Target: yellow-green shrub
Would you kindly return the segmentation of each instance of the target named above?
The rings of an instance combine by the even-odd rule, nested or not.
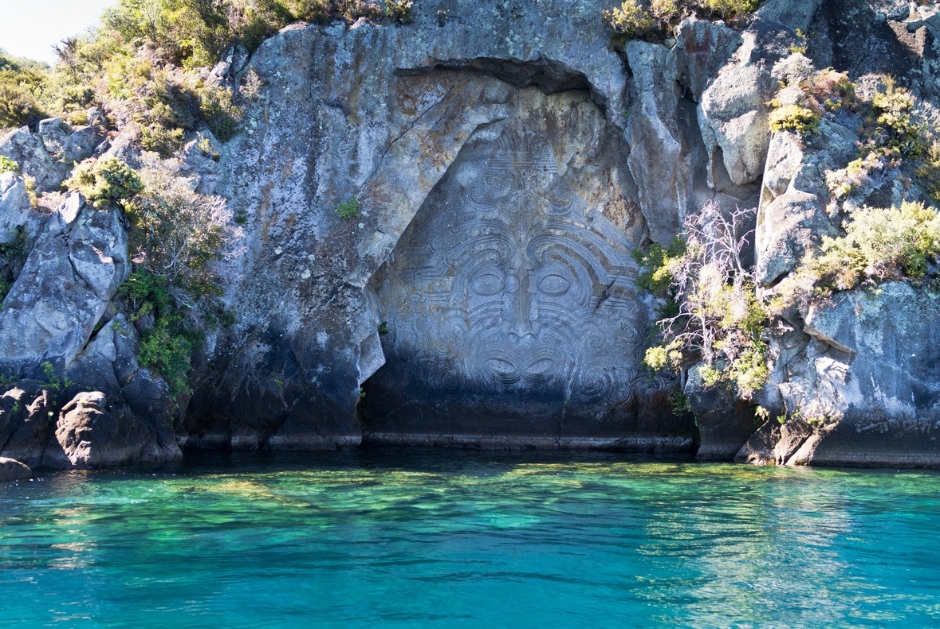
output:
[[[72,177],[64,183],[66,187],[79,190],[95,208],[102,208],[111,203],[117,203],[125,207],[133,197],[143,190],[143,183],[138,173],[123,162],[115,158],[108,158],[99,160],[87,160],[75,168]]]
[[[789,105],[784,105],[772,111],[769,117],[769,124],[772,131],[777,131],[786,130],[795,132],[801,135],[808,135],[816,132],[820,122],[820,116],[808,108],[793,104]]]
[[[838,238],[824,237],[819,253],[808,252],[799,266],[775,288],[776,297],[771,304],[770,311],[776,315],[791,305],[807,306],[812,300],[826,297],[837,291],[852,289],[866,282],[874,284],[882,281],[924,277],[930,261],[936,260],[940,254],[940,216],[935,209],[916,202],[905,202],[901,206],[886,209],[865,207],[856,210],[845,225],[846,235]]]

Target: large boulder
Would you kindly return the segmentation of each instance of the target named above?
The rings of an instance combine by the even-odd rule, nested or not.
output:
[[[0,318],[0,364],[16,372],[36,371],[45,361],[60,369],[67,368],[85,345],[120,283],[125,280],[130,270],[127,251],[127,237],[120,210],[116,208],[97,210],[86,204],[80,195],[73,193],[49,220],[6,299]]]
[[[940,466],[940,297],[904,282],[891,282],[872,290],[854,290],[838,294],[829,301],[813,305],[804,315],[806,340],[778,360],[775,369],[783,374],[778,386],[786,408],[778,440],[772,449],[755,441],[739,454],[742,459],[798,465],[895,466]]]
[[[43,141],[38,133],[31,133],[28,127],[24,126],[8,133],[0,138],[0,154],[14,161],[19,165],[21,174],[33,177],[38,190],[42,191],[54,189],[66,178],[69,168],[55,162],[46,149]]]
[[[7,245],[25,237],[26,240],[32,241],[40,229],[45,217],[34,210],[31,204],[24,179],[12,173],[0,173],[0,245]]]
[[[94,468],[132,463],[141,460],[141,453],[151,438],[150,432],[145,424],[132,413],[110,404],[106,394],[99,392],[83,392],[75,396],[61,411],[55,433],[55,442],[47,451],[43,461],[44,466],[55,468]]]
[[[19,381],[19,383],[0,398],[0,439],[2,443],[0,455],[20,461],[33,468],[40,466],[45,446],[55,427],[55,395],[51,386],[45,386],[37,381]]]

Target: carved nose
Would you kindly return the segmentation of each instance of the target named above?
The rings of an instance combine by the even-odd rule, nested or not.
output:
[[[509,289],[511,303],[509,315],[511,320],[509,333],[521,339],[527,336],[535,336],[537,332],[535,318],[532,311],[533,303],[529,288],[529,279],[527,273],[520,278],[515,273],[510,276]]]

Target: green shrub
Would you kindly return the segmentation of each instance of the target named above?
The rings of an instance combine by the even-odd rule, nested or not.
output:
[[[238,126],[243,115],[243,110],[234,104],[232,91],[219,85],[203,85],[198,89],[199,101],[199,110],[203,119],[216,138],[222,142],[226,142],[235,136],[238,130]]]
[[[156,152],[162,157],[168,157],[181,148],[184,140],[184,131],[180,128],[176,128],[168,129],[161,125],[155,123],[148,126],[141,127],[140,131],[141,133],[140,138],[141,146],[146,150]]]
[[[751,14],[756,10],[760,0],[699,0],[698,4],[704,9],[719,16],[725,20],[731,20],[741,18]]]
[[[410,14],[413,4],[413,0],[385,0],[385,15],[396,22],[403,23],[410,21]]]
[[[635,0],[625,0],[620,6],[603,12],[603,19],[614,32],[630,37],[641,36],[652,30],[657,22],[651,13],[645,9]]]
[[[657,243],[651,243],[645,251],[641,249],[634,249],[631,255],[640,267],[640,271],[636,281],[637,286],[658,296],[664,297],[674,280],[669,268],[684,254],[686,249],[685,241],[676,236],[666,249]]]
[[[875,92],[872,97],[871,106],[876,117],[875,121],[877,125],[873,138],[875,146],[883,145],[896,150],[900,156],[914,158],[923,156],[928,151],[928,145],[925,139],[929,131],[914,115],[915,98],[908,90],[896,86],[892,78],[886,76],[882,89]]]
[[[818,128],[820,121],[819,115],[804,106],[792,105],[784,105],[772,111],[769,117],[769,124],[772,131],[779,131],[786,130],[795,132],[801,135],[809,135],[815,133]]]
[[[19,85],[0,81],[0,129],[10,127],[19,127],[25,125],[33,126],[45,117],[45,113],[40,109],[33,94],[27,89]]]
[[[94,207],[102,208],[111,203],[117,203],[125,207],[131,199],[143,190],[143,183],[138,173],[121,161],[115,158],[108,158],[95,161],[85,161],[76,168],[71,178],[64,183],[67,187],[79,190]]]
[[[178,177],[162,162],[155,160],[144,165],[141,174],[144,188],[127,207],[132,228],[129,235],[132,254],[149,273],[166,278],[170,285],[188,294],[193,302],[209,302],[220,294],[219,280],[214,273],[212,263],[222,258],[221,250],[225,240],[222,224],[224,219],[219,212],[221,201],[217,198],[199,194],[193,191],[186,179]]]
[[[28,125],[33,126],[46,115],[37,98],[41,92],[47,71],[44,65],[29,60],[14,58],[0,50],[0,129]]]
[[[798,267],[775,288],[776,295],[770,305],[771,314],[778,314],[792,305],[806,306],[814,300],[830,296],[833,292],[852,289],[864,283],[876,284],[882,281],[924,277],[930,261],[935,261],[940,255],[940,218],[936,210],[921,203],[905,202],[901,206],[885,209],[865,207],[855,211],[851,220],[844,225],[846,235],[838,238],[824,237],[820,253],[808,252]]]
[[[0,174],[9,172],[15,174],[19,173],[19,165],[15,161],[10,159],[6,156],[0,155]]]
[[[142,333],[138,359],[142,365],[156,369],[166,380],[174,398],[190,390],[188,377],[191,366],[192,352],[201,345],[202,337],[181,315],[169,291],[169,283],[165,277],[139,270],[131,274],[130,278],[119,288],[118,295],[133,322],[149,315],[153,315],[153,324]]]
[[[336,215],[342,220],[346,220],[355,218],[359,218],[360,215],[358,199],[356,197],[352,197],[351,199],[338,205],[335,211]]]
[[[738,235],[745,216],[755,210],[735,211],[726,217],[716,205],[709,203],[697,214],[688,216],[685,223],[686,242],[684,248],[675,247],[673,257],[658,250],[647,258],[650,262],[663,261],[658,269],[641,274],[638,284],[648,289],[661,290],[668,277],[675,305],[675,313],[660,320],[658,324],[662,332],[662,343],[646,350],[644,363],[653,370],[681,371],[693,363],[702,362],[699,372],[707,388],[722,383],[733,384],[740,398],[749,399],[765,384],[769,373],[766,363],[767,346],[760,337],[767,324],[767,314],[756,294],[756,283],[751,269],[744,267],[738,254],[743,246],[743,238]]]
[[[827,186],[832,194],[837,199],[843,198],[861,189],[865,189],[873,183],[872,174],[877,171],[882,172],[886,169],[888,164],[884,156],[876,152],[871,152],[864,157],[853,160],[843,169],[825,172]]]

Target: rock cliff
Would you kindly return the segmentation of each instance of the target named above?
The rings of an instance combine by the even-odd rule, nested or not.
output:
[[[233,227],[223,263],[224,303],[237,315],[234,326],[211,332],[191,374],[192,394],[172,399],[164,379],[136,361],[141,327],[115,306],[114,293],[130,271],[126,225],[120,208],[95,209],[76,193],[63,195],[55,209],[31,209],[22,177],[0,174],[0,224],[20,233],[29,256],[5,270],[13,284],[0,312],[0,363],[12,379],[0,402],[0,454],[32,467],[87,467],[178,458],[181,447],[225,449],[330,449],[382,444],[620,449],[626,451],[699,453],[700,457],[780,464],[933,465],[940,463],[936,404],[940,389],[932,335],[940,309],[928,288],[901,282],[847,292],[780,318],[773,332],[771,381],[758,397],[773,417],[764,421],[720,391],[702,392],[700,380],[651,375],[641,362],[662,303],[636,287],[639,268],[631,252],[652,242],[666,245],[707,201],[724,210],[759,208],[748,250],[763,289],[772,290],[824,236],[840,234],[824,172],[847,167],[860,137],[852,120],[829,121],[811,138],[770,127],[770,100],[799,64],[833,68],[860,82],[873,73],[892,73],[928,107],[939,99],[936,5],[918,8],[886,0],[767,0],[749,21],[736,27],[689,16],[665,42],[615,41],[600,17],[610,0],[416,1],[409,23],[295,24],[266,40],[247,62],[222,64],[218,70],[234,86],[249,76],[259,85],[240,134],[218,147],[218,163],[189,148],[181,154],[181,171],[201,193],[222,195]],[[76,130],[56,118],[0,138],[0,153],[17,161],[40,191],[53,190],[68,176],[72,162],[96,154],[140,161],[140,152],[123,136],[105,143],[94,123]],[[858,203],[926,197],[896,182],[872,187]],[[684,386],[698,418],[669,401]]]

